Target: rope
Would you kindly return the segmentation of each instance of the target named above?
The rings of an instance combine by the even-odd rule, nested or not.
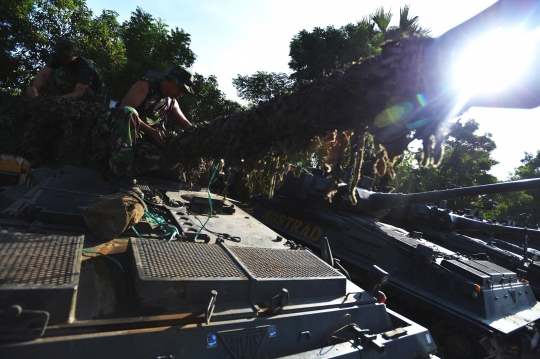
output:
[[[206,221],[197,233],[194,239],[194,241],[196,241],[199,235],[206,225],[212,216],[213,214],[212,200],[211,197],[210,187],[215,175],[218,170],[220,166],[216,164],[216,166],[208,184],[207,188],[207,192],[209,203],[210,211],[208,217]]]
[[[181,236],[178,230],[178,228],[170,224],[166,221],[160,216],[152,213],[149,211],[147,206],[143,199],[139,197],[136,193],[120,189],[123,192],[137,199],[141,204],[144,208],[144,215],[147,219],[149,223],[154,224],[157,228],[166,233],[159,235],[155,235],[147,237],[141,236],[133,225],[131,228],[140,239],[157,239],[168,238],[169,243],[176,236]]]
[[[144,215],[150,223],[155,225],[159,229],[165,232],[164,234],[158,235],[149,236],[145,237],[140,235],[133,225],[132,229],[139,238],[144,239],[157,239],[168,238],[169,243],[176,236],[181,236],[177,228],[167,222],[160,216],[152,213],[145,209]]]
[[[110,260],[116,264],[121,270],[122,273],[125,273],[124,269],[121,263],[117,260],[108,255],[106,255],[98,251],[95,251],[87,249],[82,249],[82,252],[85,253],[98,254]]]

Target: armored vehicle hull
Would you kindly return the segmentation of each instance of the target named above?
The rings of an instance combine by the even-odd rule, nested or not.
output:
[[[11,198],[0,213],[0,358],[68,357],[73,358],[213,358],[298,357],[430,358],[436,351],[435,343],[426,329],[394,312],[309,251],[286,241],[279,241],[276,234],[229,201],[214,197],[212,212],[205,193],[180,191],[180,186],[172,182],[147,178],[136,184],[145,196],[149,211],[160,216],[178,231],[177,236],[157,238],[160,230],[148,215],[130,230],[111,241],[98,240],[86,227],[82,212],[92,199],[117,192],[118,188],[98,173],[66,165],[63,169],[35,171],[33,178],[36,183],[18,198]]]
[[[523,237],[538,236],[540,232],[536,230],[513,227],[506,227],[484,223],[452,214],[449,210],[442,209],[435,206],[419,205],[413,205],[394,209],[383,219],[384,222],[401,227],[408,231],[422,232],[424,238],[431,242],[444,247],[455,252],[470,256],[482,257],[486,256],[490,260],[499,265],[512,270],[529,281],[531,287],[537,299],[540,298],[540,268],[535,250],[524,248],[493,238],[476,238],[483,233],[478,230],[491,231],[497,230],[502,231],[522,232]]]
[[[277,189],[275,197],[262,196],[254,198],[254,216],[274,230],[316,248],[322,246],[326,237],[334,255],[347,263],[349,271],[360,273],[360,277],[354,279],[362,282],[363,274],[374,264],[388,272],[391,276],[386,289],[390,292],[389,306],[401,310],[431,328],[442,357],[451,358],[508,358],[518,355],[536,355],[529,352],[536,351],[539,328],[540,306],[536,301],[531,287],[514,272],[485,260],[472,260],[416,236],[402,229],[380,222],[377,217],[354,212],[345,195],[334,198],[331,204],[323,200],[328,178],[304,173],[297,179],[290,171],[285,178],[283,186]],[[531,339],[524,339],[529,334]]]

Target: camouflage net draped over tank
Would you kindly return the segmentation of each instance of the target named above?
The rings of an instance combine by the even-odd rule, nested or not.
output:
[[[296,91],[281,95],[251,110],[220,118],[208,123],[198,124],[188,131],[170,134],[165,151],[170,161],[180,163],[185,171],[200,168],[201,163],[206,164],[223,159],[226,165],[248,172],[270,167],[275,174],[286,162],[293,163],[310,157],[317,148],[325,145],[328,149],[329,165],[339,166],[349,143],[359,147],[366,131],[372,134],[376,143],[385,148],[380,154],[377,170],[381,175],[386,169],[385,162],[392,163],[395,157],[402,154],[413,137],[424,140],[424,165],[439,163],[441,159],[443,131],[437,107],[424,107],[425,103],[419,100],[419,95],[432,96],[434,91],[428,86],[437,75],[423,65],[422,51],[433,39],[411,37],[383,45],[381,54],[351,65],[343,72],[338,71],[299,85]],[[89,161],[93,152],[89,133],[97,118],[105,109],[97,105],[57,98],[53,100],[41,96],[37,99],[27,101],[19,110],[17,125],[25,123],[26,133],[20,145],[26,152],[35,147],[36,139],[52,128],[61,129],[49,135],[58,140],[59,153],[71,153],[74,148],[82,161]]]
[[[34,166],[57,160],[60,158],[64,161],[81,164],[90,164],[97,154],[92,143],[91,132],[99,116],[104,115],[108,108],[98,103],[91,103],[49,95],[41,95],[32,99],[22,98],[16,107],[11,125],[12,129],[12,146],[14,153],[30,160]]]
[[[248,111],[217,119],[209,123],[202,124],[169,140],[166,150],[168,155],[188,167],[195,168],[201,159],[225,159],[225,164],[248,171],[262,169],[268,162],[275,162],[278,169],[283,162],[294,162],[310,156],[320,146],[329,141],[342,149],[334,152],[343,154],[353,132],[362,137],[366,130],[373,134],[375,141],[386,149],[379,156],[380,161],[392,163],[395,157],[403,153],[412,139],[411,130],[416,129],[414,137],[424,140],[424,165],[440,163],[442,155],[442,142],[443,130],[434,108],[427,109],[417,96],[432,91],[423,79],[432,75],[422,64],[422,50],[431,39],[412,37],[385,44],[380,55],[349,66],[344,72],[336,71],[329,75],[301,84],[295,92],[281,95]],[[332,156],[330,150],[330,162],[339,162],[340,155]],[[385,166],[377,166],[379,173],[385,171]]]

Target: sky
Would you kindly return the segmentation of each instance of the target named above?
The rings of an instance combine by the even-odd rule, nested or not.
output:
[[[350,23],[355,23],[381,6],[394,14],[392,25],[397,25],[400,7],[410,4],[410,15],[419,17],[420,26],[431,30],[431,36],[437,37],[493,4],[496,0],[380,0],[376,1],[354,0],[197,0],[117,0],[112,2],[104,0],[86,0],[88,7],[97,15],[104,9],[117,11],[120,22],[129,19],[132,11],[139,7],[156,18],[160,18],[172,28],[179,27],[191,35],[191,49],[198,57],[191,70],[206,76],[216,75],[219,87],[229,99],[244,103],[237,96],[231,80],[239,75],[251,75],[258,71],[292,73],[288,66],[290,41],[299,31],[332,25],[337,28]],[[540,108],[524,110],[472,108],[462,119],[474,118],[480,125],[478,134],[491,133],[498,148],[491,155],[500,163],[493,167],[491,173],[501,180],[507,179],[509,173],[520,165],[525,152],[534,153],[540,149],[539,131],[540,127]]]

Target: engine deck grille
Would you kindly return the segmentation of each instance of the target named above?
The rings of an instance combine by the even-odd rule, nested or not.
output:
[[[42,310],[50,313],[51,323],[65,322],[69,320],[76,292],[79,282],[82,251],[84,240],[83,236],[48,235],[0,230],[0,309],[10,305],[17,304],[30,310]]]
[[[202,245],[198,243],[180,242],[136,241],[141,261],[142,277],[147,278],[225,278],[240,278],[246,276],[234,262],[219,246],[209,245]]]
[[[313,256],[310,252],[306,251],[281,250],[277,249],[239,247],[232,247],[228,249],[236,256],[249,272],[253,274],[255,278],[319,278],[324,277],[329,278],[342,276],[340,274]]]
[[[55,285],[72,284],[79,273],[83,237],[48,235],[2,231],[0,233],[0,285]]]
[[[156,240],[145,240],[133,238],[129,241],[132,255],[136,295],[139,300],[139,305],[146,308],[176,308],[200,305],[207,305],[210,293],[214,290],[218,293],[217,302],[226,303],[252,301],[267,301],[281,292],[283,288],[287,288],[295,298],[324,297],[339,297],[346,294],[346,278],[308,251],[283,249],[255,248],[186,242],[168,242]]]

